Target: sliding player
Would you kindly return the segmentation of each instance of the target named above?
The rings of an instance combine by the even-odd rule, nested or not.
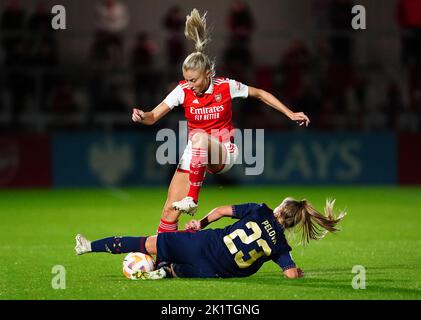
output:
[[[316,240],[323,238],[326,233],[337,231],[336,225],[343,219],[346,213],[342,211],[337,218],[333,213],[334,201],[326,200],[325,215],[320,214],[307,200],[297,201],[291,198],[285,198],[280,205],[273,210],[263,204],[255,204],[251,203],[239,205],[219,207],[213,210],[205,217],[199,221],[193,220],[186,224],[186,229],[198,232],[169,232],[147,237],[110,237],[91,242],[80,234],[76,236],[76,253],[80,255],[91,252],[108,252],[114,254],[132,252],[140,252],[156,256],[161,261],[169,261],[168,265],[151,272],[139,272],[135,275],[140,279],[160,279],[166,277],[206,278],[213,277],[245,277],[254,274],[265,262],[272,260],[280,266],[287,278],[295,278],[300,277],[304,274],[296,265],[290,254],[291,249],[284,235],[285,229],[289,229],[299,226],[302,233],[302,244],[308,244],[311,239]],[[231,217],[241,220],[222,229],[211,229],[200,231],[208,225],[222,217]]]
[[[132,120],[146,125],[152,125],[177,106],[183,106],[189,129],[189,141],[170,184],[166,202],[164,206],[158,232],[174,231],[178,229],[178,220],[180,213],[194,214],[197,209],[199,194],[206,170],[217,175],[226,172],[233,166],[238,154],[238,148],[233,142],[234,128],[232,122],[232,100],[236,98],[243,98],[252,97],[260,100],[269,106],[279,111],[300,125],[309,126],[309,118],[302,112],[294,113],[270,93],[226,78],[219,78],[215,76],[215,65],[203,51],[210,40],[207,33],[206,24],[206,14],[201,16],[195,8],[187,17],[185,32],[186,37],[194,42],[196,51],[190,54],[185,60],[182,67],[182,71],[184,79],[161,103],[150,112],[146,112],[137,108],[133,109]]]

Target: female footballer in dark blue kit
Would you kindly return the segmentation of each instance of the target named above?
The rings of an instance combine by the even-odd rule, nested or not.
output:
[[[223,206],[216,208],[199,221],[193,220],[186,224],[186,232],[169,232],[147,237],[110,237],[94,241],[90,241],[80,234],[76,235],[76,254],[82,254],[92,252],[107,252],[115,254],[127,252],[140,252],[156,256],[161,261],[169,261],[151,272],[140,271],[136,276],[141,279],[160,279],[166,277],[201,278],[215,278],[246,277],[256,273],[265,262],[272,260],[280,266],[287,278],[297,278],[303,276],[302,270],[297,268],[290,254],[291,248],[287,242],[284,233],[285,229],[293,228],[297,226],[301,227],[303,244],[307,244],[311,239],[316,240],[323,238],[326,233],[337,231],[336,225],[342,220],[346,213],[342,211],[338,217],[333,216],[334,201],[326,200],[325,215],[320,214],[307,200],[298,201],[291,198],[286,198],[273,210],[266,205],[251,203],[229,206]],[[221,229],[212,229],[202,230],[208,225],[222,217],[231,217],[240,221]]]

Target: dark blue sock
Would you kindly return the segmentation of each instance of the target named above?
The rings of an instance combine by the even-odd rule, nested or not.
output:
[[[91,242],[91,246],[92,252],[108,252],[114,254],[126,253],[133,252],[139,252],[143,253],[148,254],[146,249],[145,244],[147,237],[109,237],[107,238],[101,239]]]

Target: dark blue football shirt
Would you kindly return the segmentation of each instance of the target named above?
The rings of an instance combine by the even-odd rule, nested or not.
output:
[[[291,248],[285,239],[284,228],[276,220],[271,209],[264,204],[248,203],[233,206],[233,218],[239,219],[237,222],[222,229],[210,229],[201,231],[204,240],[206,240],[206,248],[203,248],[203,254],[210,268],[216,273],[215,276],[224,277],[244,277],[249,276],[257,272],[266,261],[272,260],[285,270],[296,266],[290,254]]]

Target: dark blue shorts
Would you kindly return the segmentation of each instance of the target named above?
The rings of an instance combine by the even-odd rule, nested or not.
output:
[[[206,255],[207,241],[211,241],[207,236],[207,232],[200,231],[196,233],[182,232],[170,232],[158,234],[157,241],[157,259],[173,263],[173,269],[177,276],[177,277],[188,278],[201,278],[218,277],[209,263]]]

